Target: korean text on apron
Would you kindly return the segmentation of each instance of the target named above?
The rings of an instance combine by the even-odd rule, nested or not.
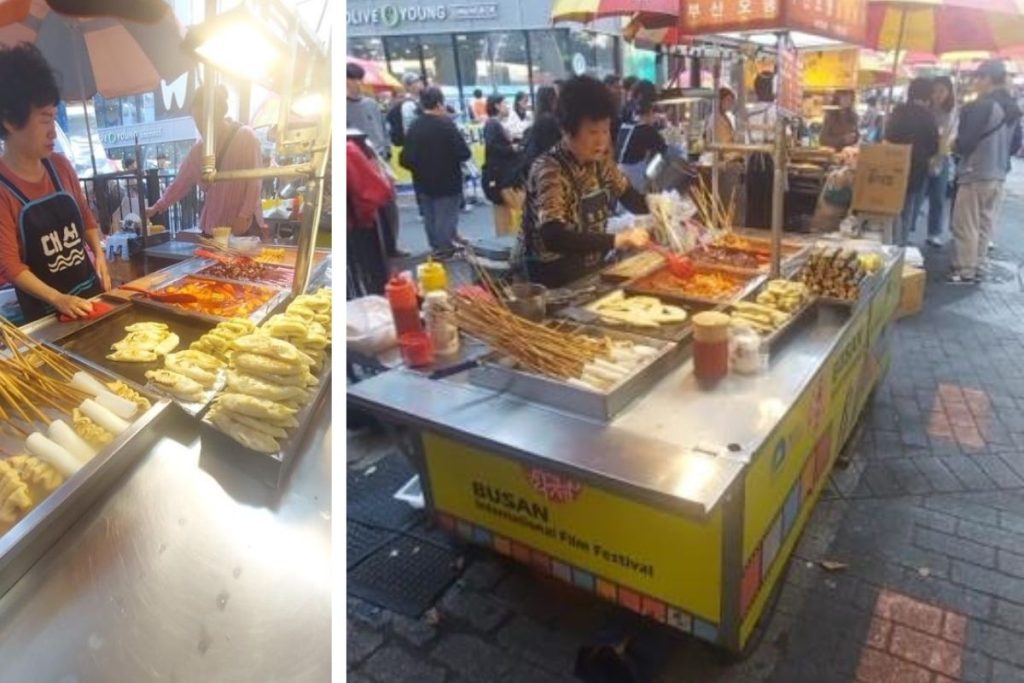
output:
[[[99,293],[100,287],[95,270],[85,251],[83,217],[76,201],[64,188],[49,159],[44,159],[43,164],[56,192],[32,201],[8,178],[0,174],[0,181],[22,204],[18,221],[22,260],[33,274],[48,285],[63,293],[87,298]],[[19,289],[16,293],[25,321],[30,322],[53,312],[55,308]]]

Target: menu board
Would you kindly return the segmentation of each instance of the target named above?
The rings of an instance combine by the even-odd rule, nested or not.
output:
[[[778,107],[791,115],[800,114],[802,103],[802,90],[803,78],[800,59],[794,46],[790,43],[782,52],[779,63],[780,67],[780,82],[778,98]]]
[[[727,31],[778,30],[797,30],[850,43],[862,43],[866,37],[867,0],[686,0],[680,19],[680,28],[683,33],[690,35]]]
[[[681,16],[682,31],[687,34],[696,34],[723,31],[749,30],[778,24],[780,17],[779,0],[688,0],[683,4],[684,10]]]
[[[784,9],[785,21],[785,29],[800,30],[816,35],[835,39],[848,43],[863,43],[866,37],[867,13],[867,0],[786,0]]]
[[[856,89],[859,58],[859,49],[851,49],[816,51],[801,51],[800,56],[803,78],[803,87],[809,90],[825,90]]]

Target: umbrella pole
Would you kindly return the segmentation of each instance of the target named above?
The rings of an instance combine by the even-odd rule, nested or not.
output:
[[[93,142],[91,129],[91,125],[89,119],[88,105],[87,100],[83,99],[82,102],[84,118],[85,118],[86,129],[93,173],[94,178],[98,175]]]
[[[896,48],[894,54],[890,85],[889,84],[886,112],[886,118],[891,112],[894,86],[898,70],[900,52],[903,46],[905,25],[907,10],[906,6],[902,6],[901,11],[898,38]]]

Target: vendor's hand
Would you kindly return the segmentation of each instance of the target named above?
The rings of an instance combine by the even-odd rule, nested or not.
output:
[[[615,239],[615,249],[642,248],[649,244],[650,238],[649,233],[645,230],[640,228],[632,228],[616,234]]]
[[[109,291],[111,288],[111,282],[108,265],[104,254],[101,252],[96,255],[94,266],[103,291]]]
[[[151,219],[155,216],[160,212],[156,210],[156,208],[152,206],[147,207],[145,212],[147,219]]]
[[[65,294],[60,294],[52,300],[52,304],[60,314],[75,318],[85,317],[91,313],[93,307],[91,302],[85,299],[76,296]]]

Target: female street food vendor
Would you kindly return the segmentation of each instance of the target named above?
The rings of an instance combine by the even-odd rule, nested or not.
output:
[[[606,233],[608,218],[618,201],[633,214],[645,214],[650,211],[645,197],[634,189],[611,157],[610,119],[617,114],[617,106],[612,92],[598,80],[584,75],[567,80],[559,92],[558,117],[563,139],[554,147],[537,158],[529,172],[519,250],[529,279],[549,287],[563,286],[600,268],[605,255],[613,249],[642,248],[649,242],[647,230],[633,228],[614,235]]]
[[[14,47],[0,48],[0,135],[4,142],[4,151],[0,158],[0,276],[14,285],[24,321],[29,322],[55,311],[74,317],[86,316],[93,308],[88,299],[111,286],[97,223],[90,211],[75,171],[68,159],[54,152],[56,138],[55,119],[60,97],[55,75],[38,49],[31,44],[23,43]],[[85,250],[86,243],[91,248],[94,263]]]

